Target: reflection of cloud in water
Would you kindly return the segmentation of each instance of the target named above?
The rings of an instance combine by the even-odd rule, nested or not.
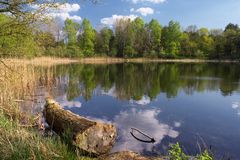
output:
[[[116,93],[116,89],[114,85],[112,88],[110,88],[106,93],[103,89],[102,92],[103,93],[101,94],[106,95],[113,97],[117,97]]]
[[[135,103],[141,105],[146,105],[150,103],[151,101],[149,97],[147,96],[143,96],[140,100],[136,101],[134,100],[130,100],[130,103]]]
[[[74,108],[72,107],[81,108],[81,104],[82,106],[81,102],[77,101],[69,101],[67,100],[67,96],[65,93],[64,95],[56,98],[56,100],[61,106],[65,107]]]
[[[232,108],[236,110],[238,115],[240,115],[240,102],[235,102],[232,104]]]
[[[131,109],[130,111],[126,111],[122,112],[114,118],[114,121],[119,129],[119,131],[118,135],[120,139],[118,143],[114,147],[113,151],[117,151],[130,150],[140,152],[145,150],[150,151],[152,150],[153,144],[148,144],[140,142],[133,138],[130,134],[131,127],[134,127],[139,129],[146,133],[155,138],[156,142],[157,143],[161,143],[162,139],[166,136],[168,136],[172,138],[176,138],[179,134],[178,132],[172,129],[169,125],[161,123],[157,120],[157,116],[160,112],[161,111],[155,109],[149,110],[142,110],[138,111],[135,109]],[[177,125],[180,126],[180,124]]]
[[[179,122],[174,122],[174,126],[176,127],[180,127],[181,125],[181,123]]]

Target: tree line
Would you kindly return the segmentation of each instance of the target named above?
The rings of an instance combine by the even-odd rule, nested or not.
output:
[[[194,25],[183,29],[178,22],[170,21],[167,26],[162,26],[157,20],[153,19],[148,23],[145,23],[142,18],[139,17],[132,21],[129,19],[117,19],[113,28],[105,27],[97,31],[91,24],[90,20],[84,19],[81,24],[70,19],[66,19],[62,28],[58,27],[57,22],[46,23],[42,22],[36,22],[33,24],[24,23],[11,16],[4,14],[0,14],[0,54],[3,56],[33,56],[46,55],[62,57],[81,57],[104,56],[130,58],[140,57],[159,58],[198,58],[221,59],[240,59],[240,29],[238,25],[230,23],[226,26],[224,30],[220,29],[216,29],[198,28]]]

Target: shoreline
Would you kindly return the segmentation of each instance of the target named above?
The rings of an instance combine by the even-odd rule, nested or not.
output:
[[[187,63],[240,63],[240,61],[238,60],[221,60],[213,59],[215,60],[203,59],[162,59],[158,58],[154,59],[150,58],[120,58],[102,57],[94,57],[90,58],[85,58],[79,59],[77,60],[81,63],[92,64],[100,64],[117,63],[145,63],[154,62],[158,63],[162,62],[164,63],[168,62]]]
[[[221,60],[213,59],[215,60],[203,59],[162,59],[142,58],[121,58],[103,57],[99,57],[79,58],[68,58],[48,57],[36,57],[31,59],[20,58],[22,59],[14,58],[3,58],[2,61],[7,64],[10,65],[21,65],[25,64],[26,65],[43,66],[47,66],[63,64],[81,63],[84,64],[108,64],[127,63],[152,63],[150,62],[157,63],[240,63],[240,61],[238,60]]]

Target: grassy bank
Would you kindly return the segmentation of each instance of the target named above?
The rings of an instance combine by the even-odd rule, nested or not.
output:
[[[167,62],[171,62],[188,63],[239,63],[240,61],[238,60],[218,60],[200,59],[168,59],[150,58],[120,58],[102,57],[94,57],[90,58],[85,58],[79,59],[77,60],[81,63],[92,64],[101,64],[118,63],[122,63],[126,62],[139,63],[158,62],[163,62],[161,63]]]
[[[53,137],[45,137],[39,132],[42,126],[41,113],[31,114],[32,108],[36,102],[37,89],[39,85],[39,78],[42,73],[38,71],[36,71],[34,65],[52,65],[73,62],[65,59],[54,59],[22,60],[8,59],[0,63],[0,149],[0,159],[37,159],[77,159],[88,160],[93,159],[79,156],[65,144],[61,141],[59,137],[51,138]],[[51,81],[51,77],[53,76],[50,71],[44,80],[46,83],[46,87]],[[20,106],[27,105],[27,110],[22,110]]]
[[[66,144],[62,143],[60,139],[48,137],[44,137],[35,130],[31,128],[23,128],[18,121],[14,121],[10,120],[2,113],[0,115],[0,148],[1,146],[0,153],[0,159],[4,160],[5,159],[30,159],[34,160],[37,159],[63,159],[74,160],[76,159],[89,160],[92,158],[82,157],[77,157],[74,151],[70,150]]]
[[[211,59],[213,60],[207,59],[169,59],[149,58],[124,58],[104,57],[99,57],[79,58],[68,58],[48,57],[35,57],[37,58],[28,59],[24,59],[10,58],[4,59],[5,63],[18,65],[19,64],[39,66],[48,66],[62,64],[76,63],[91,64],[103,64],[122,63],[127,62],[138,63],[157,62],[170,62],[189,63],[239,63],[240,61],[240,60],[232,60],[224,59],[226,60]]]

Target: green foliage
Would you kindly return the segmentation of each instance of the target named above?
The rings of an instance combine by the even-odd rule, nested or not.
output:
[[[180,28],[180,24],[178,22],[170,21],[168,25],[168,26],[163,28],[162,38],[164,51],[168,54],[170,54],[175,55],[179,53],[180,49],[180,45],[181,35],[182,33]]]
[[[100,33],[97,33],[96,38],[96,43],[95,48],[96,54],[101,54],[99,55],[105,54],[109,55],[112,48],[110,43],[113,36],[113,31],[110,29],[106,27],[102,28],[104,29],[101,29]]]
[[[212,156],[210,155],[209,154],[207,150],[206,149],[203,153],[197,156],[197,160],[213,160]]]
[[[190,158],[190,156],[186,155],[182,150],[179,144],[180,143],[175,143],[177,144],[170,145],[170,148],[168,152],[169,152],[169,156],[170,160],[189,160]],[[194,159],[199,160],[213,160],[212,156],[209,154],[207,150],[204,151],[204,152],[196,156]]]
[[[179,144],[180,143],[177,143],[170,146],[171,147],[169,151],[169,156],[170,160],[188,160],[189,158],[182,150]]]
[[[19,22],[17,22],[14,18],[6,16],[7,15],[0,14],[0,55],[3,56],[9,56],[26,57],[30,57],[37,56],[42,53],[41,52],[41,46],[38,45],[32,32],[32,28],[23,23]],[[13,26],[15,27],[10,27]]]
[[[84,56],[93,56],[94,54],[95,35],[95,32],[92,26],[91,25],[90,21],[86,19],[84,19],[81,26],[81,32],[79,38],[80,48],[82,49]]]
[[[80,28],[80,24],[77,23],[70,19],[66,19],[64,23],[65,25],[64,30],[67,35],[67,44],[69,45],[73,45],[77,43],[77,33]]]
[[[162,28],[160,24],[157,20],[153,19],[154,20],[151,20],[147,27],[147,29],[150,35],[150,49],[151,51],[155,51],[155,53],[159,53],[161,50],[161,46],[162,48],[161,44]]]
[[[208,30],[207,28],[201,28],[199,29],[195,26],[190,26],[184,31],[181,30],[181,26],[178,22],[170,21],[168,25],[163,27],[160,24],[157,20],[153,19],[148,23],[144,23],[143,19],[138,17],[134,20],[123,18],[116,21],[113,29],[105,27],[98,31],[94,30],[89,20],[84,19],[81,25],[69,19],[65,20],[63,29],[64,33],[61,36],[59,28],[56,34],[56,30],[46,29],[42,26],[48,26],[48,24],[42,24],[38,27],[23,22],[18,19],[0,13],[0,56],[27,57],[46,55],[62,57],[78,57],[101,56],[121,57],[126,58],[140,57],[161,58],[197,58],[240,59],[240,31],[239,26],[231,23],[227,25],[224,31],[217,29]]]
[[[121,19],[117,21],[115,25],[115,36],[117,52],[117,56],[122,57],[133,57],[133,54],[135,53],[134,48],[133,46],[134,42],[134,33],[131,21],[129,20],[131,19]],[[134,51],[134,53],[129,53],[133,51]]]
[[[135,51],[137,52],[133,54],[138,54],[138,56],[142,56],[144,52],[144,48],[145,44],[144,39],[145,33],[146,31],[144,27],[144,20],[143,22],[142,18],[139,17],[137,18],[132,22],[131,27],[132,25],[133,35],[133,47],[132,49],[134,53]]]

